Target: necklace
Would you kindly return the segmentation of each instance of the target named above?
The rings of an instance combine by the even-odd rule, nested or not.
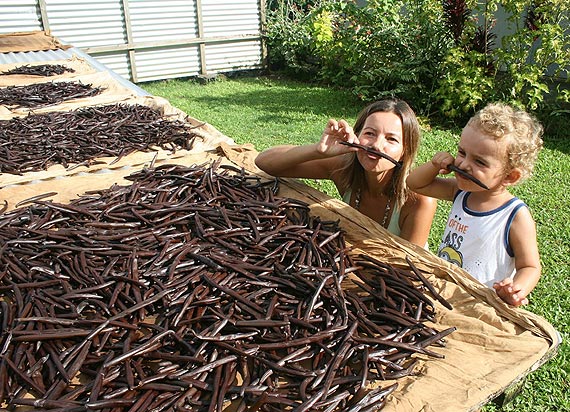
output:
[[[391,205],[391,200],[389,196],[387,196],[387,201],[384,212],[383,218],[381,223],[382,227],[386,228],[386,224],[388,220],[388,216],[390,215]],[[360,187],[356,193],[355,202],[355,209],[358,210],[360,209],[361,197],[361,190]]]

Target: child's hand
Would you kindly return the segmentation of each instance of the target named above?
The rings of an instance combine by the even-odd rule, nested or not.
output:
[[[506,278],[501,281],[494,284],[493,287],[496,291],[497,295],[504,301],[509,304],[516,307],[523,305],[525,305],[529,303],[528,299],[526,298],[527,294],[525,290],[514,282],[512,278]]]
[[[432,159],[432,163],[435,167],[439,169],[439,174],[449,174],[451,171],[447,168],[452,164],[453,164],[455,160],[453,156],[447,152],[437,152]]]

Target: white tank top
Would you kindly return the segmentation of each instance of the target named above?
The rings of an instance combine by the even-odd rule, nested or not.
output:
[[[468,209],[467,202],[470,193],[461,191],[456,194],[438,251],[438,256],[463,268],[482,283],[492,288],[493,283],[515,275],[514,255],[508,240],[511,224],[517,212],[521,207],[526,206],[524,202],[515,197],[503,205],[493,210],[485,212],[479,212]]]

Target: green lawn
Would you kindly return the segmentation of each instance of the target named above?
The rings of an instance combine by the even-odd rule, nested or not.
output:
[[[315,142],[320,136],[323,128],[329,118],[344,118],[352,123],[363,104],[347,93],[329,88],[309,85],[275,77],[238,77],[214,81],[203,85],[193,81],[174,80],[139,84],[150,93],[168,99],[172,105],[200,120],[206,121],[240,144],[251,143],[260,151],[274,144]],[[563,340],[557,356],[525,379],[521,393],[508,405],[501,407],[494,404],[487,405],[482,411],[540,412],[545,411],[570,412],[570,325],[570,244],[568,228],[570,224],[570,133],[568,129],[545,134],[545,147],[541,154],[533,177],[512,191],[530,206],[537,223],[539,245],[543,267],[542,279],[530,297],[531,302],[527,309],[544,317],[561,333]],[[422,145],[418,161],[424,162],[437,150],[454,150],[460,129],[448,130],[429,125],[428,119],[421,119],[424,126]],[[449,209],[448,204],[440,204],[428,243],[433,251],[438,244]],[[310,183],[331,195],[336,196],[333,186],[324,182]],[[566,119],[566,126],[570,129],[570,119]]]

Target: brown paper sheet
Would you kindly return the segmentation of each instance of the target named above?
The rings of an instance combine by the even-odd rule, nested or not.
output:
[[[7,211],[17,208],[19,203],[40,194],[55,192],[56,194],[47,198],[55,201],[65,203],[90,190],[98,190],[108,188],[114,184],[127,185],[131,183],[123,178],[146,167],[158,166],[167,164],[190,165],[201,159],[207,161],[207,146],[203,145],[194,151],[187,151],[183,150],[173,153],[163,150],[158,150],[154,152],[136,152],[119,160],[115,158],[100,158],[105,163],[74,169],[66,169],[59,165],[55,165],[45,172],[28,173],[17,183],[14,178],[10,184],[5,185],[0,188],[0,203],[7,204]]]
[[[442,296],[453,305],[453,310],[449,310],[438,304],[437,328],[441,330],[454,326],[458,329],[447,337],[448,345],[437,351],[445,355],[445,359],[428,359],[419,370],[420,376],[398,381],[399,387],[382,411],[391,412],[425,412],[430,411],[441,412],[476,411],[510,386],[555,355],[559,340],[558,332],[544,318],[523,309],[510,307],[497,297],[494,291],[481,284],[463,270],[443,260],[426,250],[389,233],[374,221],[345,204],[292,179],[284,179],[279,195],[297,198],[309,203],[313,213],[325,219],[340,220],[341,226],[346,229],[346,241],[353,246],[355,253],[362,252],[382,259],[394,265],[406,265],[405,257],[409,256],[417,266],[428,273],[428,278]],[[257,152],[249,147],[233,148],[222,144],[221,148],[227,158],[253,172],[265,175],[256,168],[254,162]]]
[[[554,355],[559,342],[556,330],[543,318],[525,310],[513,308],[503,303],[491,290],[480,284],[463,270],[451,265],[425,250],[389,233],[373,221],[345,204],[292,179],[284,179],[278,196],[292,197],[309,203],[313,214],[327,220],[340,220],[340,224],[346,231],[346,240],[354,249],[354,253],[364,253],[396,265],[405,265],[405,256],[410,257],[445,299],[453,305],[451,311],[436,302],[438,313],[436,327],[439,331],[455,325],[458,329],[448,336],[446,348],[435,348],[445,359],[421,359],[418,376],[398,380],[399,388],[390,396],[383,412],[441,412],[476,411],[515,382],[523,378]],[[58,192],[51,199],[64,203],[88,190],[103,189],[115,184],[130,184],[124,177],[152,163],[147,154],[139,154],[138,160],[131,158],[130,164],[117,164],[115,168],[104,168],[30,182],[0,189],[0,199],[10,199],[10,205],[39,193]],[[179,156],[158,156],[154,165],[167,164],[195,165],[220,159],[225,163],[231,163],[263,177],[268,177],[254,166],[254,160],[257,153],[251,145],[237,146],[221,141],[216,150],[178,154]],[[388,382],[377,382],[372,386],[386,386]]]
[[[42,51],[48,50],[67,49],[73,46],[64,45],[55,37],[48,32],[44,31],[33,31],[31,32],[18,32],[0,35],[0,53],[17,52]]]

